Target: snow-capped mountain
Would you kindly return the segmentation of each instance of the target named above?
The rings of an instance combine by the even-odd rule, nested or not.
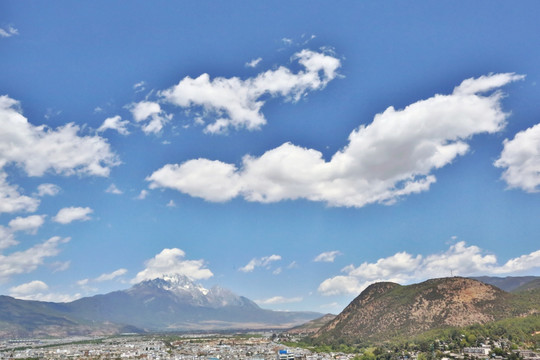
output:
[[[258,307],[255,303],[244,297],[239,296],[227,289],[217,286],[214,287],[209,290],[198,284],[190,280],[187,276],[174,274],[176,275],[162,275],[161,277],[139,283],[126,291],[135,296],[144,296],[148,294],[152,296],[163,291],[167,292],[176,302],[195,306],[217,308],[231,306],[243,306]],[[152,301],[150,297],[147,301]]]
[[[182,275],[163,275],[158,278],[143,281],[126,290],[112,292],[107,294],[83,298],[67,304],[55,304],[55,311],[60,311],[70,316],[84,321],[103,322],[134,326],[138,328],[153,331],[199,330],[216,329],[233,329],[282,328],[297,325],[321,316],[319,313],[307,312],[284,312],[262,309],[252,301],[229,290],[218,286],[207,289]]]

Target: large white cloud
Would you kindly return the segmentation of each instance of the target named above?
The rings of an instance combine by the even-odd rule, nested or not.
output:
[[[36,126],[32,125],[22,114],[17,101],[6,96],[0,96],[0,169],[9,163],[15,164],[23,169],[29,176],[42,176],[46,171],[51,170],[58,174],[70,175],[74,174],[108,176],[111,167],[118,164],[118,160],[105,139],[98,136],[78,136],[79,126],[71,123],[52,129],[44,125]]]
[[[425,256],[419,255],[414,256],[406,252],[400,252],[386,258],[382,258],[373,263],[364,262],[357,267],[350,265],[342,269],[343,275],[338,275],[323,281],[319,286],[318,291],[324,295],[351,294],[358,294],[370,284],[379,281],[391,281],[403,284],[432,278],[449,276],[453,275],[466,276],[494,274],[510,274],[522,272],[540,267],[540,250],[512,259],[501,265],[498,264],[496,256],[491,254],[487,254],[478,247],[473,245],[469,246],[464,242],[457,242],[444,252]]]
[[[0,282],[4,282],[12,276],[25,273],[29,273],[33,271],[39,266],[43,264],[46,258],[56,256],[60,251],[59,246],[64,243],[66,243],[71,239],[58,237],[57,236],[51,238],[44,242],[31,247],[25,250],[11,253],[7,255],[0,254]]]
[[[438,95],[419,101],[399,110],[389,107],[383,113],[377,114],[369,125],[362,125],[351,133],[346,147],[334,154],[330,161],[325,161],[321,152],[286,143],[259,156],[244,155],[240,168],[217,160],[201,159],[190,160],[180,164],[168,164],[147,177],[151,188],[169,188],[210,201],[225,201],[241,195],[247,200],[267,203],[299,198],[325,202],[332,206],[360,207],[372,203],[392,203],[402,196],[425,191],[436,181],[433,171],[451,163],[457,156],[464,155],[469,149],[467,142],[474,134],[499,132],[505,125],[506,113],[502,111],[500,102],[502,95],[497,88],[510,82],[522,79],[521,75],[508,73],[490,75],[464,81],[449,95]],[[303,62],[308,69],[320,66],[323,61],[318,59],[313,66],[307,61]],[[325,72],[334,67],[327,65]]]
[[[520,188],[527,192],[540,192],[540,123],[516,134],[513,140],[504,140],[504,148],[499,158],[494,162],[495,166],[505,169],[502,176],[510,188]]]
[[[164,249],[153,258],[146,261],[145,264],[146,268],[137,274],[135,278],[130,281],[133,283],[137,283],[146,280],[150,280],[162,277],[165,275],[184,275],[193,280],[207,279],[213,276],[213,274],[209,269],[205,267],[205,263],[203,259],[197,260],[188,260],[184,259],[186,253],[182,250],[177,248],[173,248],[169,249]]]
[[[4,169],[8,165],[15,165],[23,170],[28,176],[42,176],[48,171],[64,175],[71,175],[75,174],[84,175],[108,176],[111,167],[119,164],[117,157],[111,150],[107,141],[99,136],[78,136],[79,126],[72,123],[53,129],[44,125],[36,126],[30,123],[23,115],[18,101],[5,95],[0,97],[0,213],[9,213],[25,211],[32,212],[36,210],[40,203],[39,199],[22,194],[20,189],[15,185],[9,184],[7,180],[7,174]],[[38,195],[54,195],[59,188],[51,184],[39,186]]]
[[[337,70],[341,65],[340,60],[328,53],[310,51],[305,49],[295,54],[292,58],[304,68],[296,73],[285,67],[281,66],[274,70],[268,70],[259,74],[255,77],[243,80],[237,77],[228,78],[218,77],[211,79],[209,74],[203,74],[196,78],[186,77],[173,87],[160,92],[163,101],[185,108],[201,107],[203,112],[199,120],[211,120],[205,129],[206,132],[215,133],[225,132],[229,127],[253,130],[259,128],[267,122],[260,110],[265,103],[264,96],[282,96],[288,101],[298,101],[309,91],[322,89],[337,76]],[[154,113],[160,110],[154,103]],[[140,119],[145,118],[141,114]]]

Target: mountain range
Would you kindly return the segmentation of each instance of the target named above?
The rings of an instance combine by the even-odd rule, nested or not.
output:
[[[129,332],[243,329],[288,328],[316,318],[323,314],[312,312],[295,312],[273,311],[260,308],[257,304],[245,297],[236,295],[232,291],[216,286],[208,290],[184,276],[172,275],[141,282],[128,289],[79,299],[68,303],[59,303],[19,300],[6,296],[0,296],[0,337],[28,337],[82,335],[92,334],[96,335]]]
[[[421,283],[404,286],[390,282],[381,282],[370,285],[335,318],[322,327],[314,336],[314,341],[320,343],[344,343],[379,342],[400,338],[408,338],[430,330],[452,327],[462,327],[474,324],[481,324],[512,317],[521,317],[540,313],[540,288],[537,277],[533,277],[524,282],[520,279],[483,278],[484,282],[470,278],[453,277],[449,278],[431,279]],[[515,291],[508,292],[485,282],[504,283]]]
[[[227,289],[217,286],[207,289],[184,276],[166,275],[141,282],[128,289],[84,298],[68,303],[58,303],[22,300],[0,295],[0,338],[45,337],[58,337],[74,335],[105,335],[122,333],[163,332],[239,329],[286,329],[297,327],[292,332],[308,334],[313,332],[314,343],[352,343],[385,341],[400,337],[410,337],[429,330],[480,324],[507,318],[540,314],[540,277],[488,277],[468,278],[454,277],[428,280],[422,283],[403,286],[395,283],[383,282],[370,285],[337,316],[312,312],[284,312],[262,309],[254,302]]]

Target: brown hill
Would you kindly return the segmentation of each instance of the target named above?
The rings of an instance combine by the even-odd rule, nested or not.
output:
[[[459,327],[480,323],[484,323],[512,316],[516,316],[539,311],[534,301],[528,302],[523,299],[516,301],[515,296],[496,287],[468,278],[454,277],[450,278],[432,279],[422,283],[405,286],[387,282],[373,284],[367,288],[356,298],[332,321],[320,329],[314,337],[316,342],[333,343],[352,343],[382,341],[398,337],[415,335],[433,329],[452,326]]]
[[[313,334],[317,332],[320,328],[328,323],[334,319],[335,319],[336,315],[332,314],[327,314],[321,317],[310,321],[304,324],[295,327],[287,331],[288,333],[293,334]]]

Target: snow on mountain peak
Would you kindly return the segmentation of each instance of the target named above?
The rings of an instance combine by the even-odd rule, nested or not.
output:
[[[159,277],[153,280],[162,280],[159,285],[159,287],[169,291],[177,292],[178,290],[182,291],[186,291],[190,293],[201,293],[204,295],[208,294],[209,290],[205,288],[201,285],[193,282],[187,276],[179,274],[164,274]]]

